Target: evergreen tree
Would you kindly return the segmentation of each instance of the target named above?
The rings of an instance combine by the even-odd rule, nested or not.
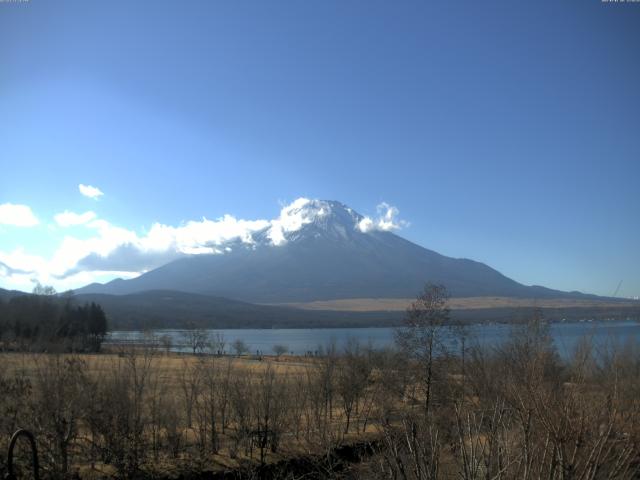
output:
[[[90,351],[98,351],[107,331],[107,321],[105,312],[100,305],[94,303],[75,306],[71,295],[58,296],[52,288],[37,284],[32,295],[27,294],[11,298],[7,303],[0,300],[0,344],[3,349],[48,349],[52,347],[59,349]]]

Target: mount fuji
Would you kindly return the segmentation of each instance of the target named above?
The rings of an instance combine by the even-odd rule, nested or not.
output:
[[[300,199],[284,209],[279,219],[270,222],[269,226],[226,244],[214,246],[217,253],[184,255],[176,260],[129,280],[117,279],[105,284],[92,284],[76,291],[82,294],[103,294],[122,295],[154,290],[168,290],[222,297],[254,303],[280,303],[359,298],[414,298],[426,282],[444,284],[453,297],[583,298],[588,296],[575,292],[568,293],[537,286],[526,286],[477,261],[447,257],[411,242],[393,233],[393,218],[384,217],[376,221],[361,215],[340,202]]]

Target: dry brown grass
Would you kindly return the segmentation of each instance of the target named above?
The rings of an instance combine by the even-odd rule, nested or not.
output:
[[[305,373],[307,368],[314,365],[314,359],[294,356],[283,356],[279,358],[266,356],[259,360],[252,356],[234,357],[226,356],[222,357],[215,357],[213,361],[224,362],[230,361],[235,373],[245,371],[255,375],[262,373],[270,367],[278,374],[285,375],[299,375]],[[153,367],[160,371],[163,379],[168,379],[172,383],[177,382],[185,368],[194,365],[205,357],[188,354],[164,353],[154,355]],[[49,354],[43,353],[9,353],[0,353],[0,361],[4,373],[10,375],[17,371],[23,372],[28,376],[34,375],[39,363]],[[107,350],[103,354],[83,354],[79,357],[86,363],[87,371],[90,375],[98,376],[112,370],[115,362],[119,361],[121,357],[115,350]],[[67,355],[71,357],[78,357],[78,355]]]
[[[578,438],[582,449],[571,469],[590,465],[579,458],[591,458],[589,449],[601,442],[609,453],[598,460],[605,470],[620,462],[633,462],[640,457],[638,449],[638,365],[631,351],[611,358],[604,373],[582,360],[561,365],[541,344],[532,352],[514,343],[511,348],[469,356],[463,366],[455,357],[435,362],[434,397],[429,412],[424,411],[423,365],[398,357],[332,356],[313,358],[291,356],[255,358],[249,355],[241,358],[201,356],[127,350],[72,356],[83,363],[84,372],[95,381],[104,378],[104,388],[97,382],[83,382],[92,396],[77,424],[79,434],[72,444],[72,470],[87,480],[121,475],[110,456],[91,456],[90,419],[104,414],[89,407],[95,402],[111,414],[142,404],[145,421],[140,439],[145,450],[137,467],[148,475],[178,477],[186,472],[233,469],[261,462],[270,463],[305,455],[324,455],[338,445],[376,439],[377,455],[361,472],[361,478],[384,478],[392,472],[379,470],[382,459],[390,466],[428,457],[409,455],[415,446],[438,455],[441,470],[437,478],[478,478],[462,473],[471,463],[459,453],[476,451],[477,461],[495,467],[496,455],[508,455],[512,466],[503,478],[522,478],[520,449],[524,444],[539,456],[533,464],[540,477],[556,468],[556,460],[547,462],[547,447],[551,453],[566,444],[574,447]],[[219,448],[201,447],[203,435],[198,428],[209,421],[194,412],[193,423],[186,421],[185,380],[200,374],[200,400],[206,402],[210,391],[221,392],[225,367],[230,367],[232,382],[224,391],[230,394],[236,413],[228,418],[226,430],[217,422]],[[38,416],[38,407],[48,416],[48,398],[38,394],[43,375],[48,376],[47,360],[57,359],[53,355],[25,353],[0,353],[0,377],[10,378],[12,373],[34,379],[33,389],[17,399],[26,405],[33,403],[22,421]],[[367,380],[348,434],[344,434],[345,418],[343,385],[353,384],[352,366],[367,360]],[[284,420],[264,428],[278,430],[279,448],[260,459],[258,447],[252,441],[263,417],[267,393],[272,414]],[[122,372],[139,379],[148,365],[147,390],[140,394],[140,402],[108,403],[120,396],[99,397],[110,392],[124,392],[125,400],[136,394],[132,383],[123,386],[113,381]],[[159,417],[152,417],[151,401],[165,398]],[[178,428],[182,439],[175,454],[169,433]],[[44,445],[47,441],[47,431],[36,422],[26,428],[34,428]],[[324,385],[330,385],[333,401],[323,411]],[[213,391],[207,388],[207,375],[220,369]],[[253,406],[249,422],[242,423],[241,411],[245,405]],[[161,436],[158,453],[152,447],[154,425]],[[113,451],[99,430],[100,452]],[[532,421],[535,436],[524,438],[521,434]],[[174,425],[166,423],[165,411],[177,414]],[[365,412],[370,404],[374,409],[370,418]],[[158,390],[152,386],[157,379],[162,386]],[[272,373],[284,383],[272,382]],[[580,431],[574,431],[572,425],[581,425]],[[560,427],[561,435],[551,436]]]
[[[204,457],[199,457],[196,451],[197,435],[195,419],[193,427],[187,427],[184,423],[185,416],[183,385],[185,372],[189,372],[192,367],[225,369],[231,368],[233,378],[247,376],[252,384],[258,385],[262,376],[269,370],[287,382],[303,379],[320,364],[318,359],[297,356],[265,357],[258,359],[252,356],[234,357],[228,356],[220,357],[158,352],[152,352],[150,377],[157,377],[162,386],[161,395],[173,398],[173,404],[178,408],[184,445],[178,459],[163,453],[145,468],[167,473],[182,465],[205,469],[220,470],[240,468],[247,461],[255,463],[258,457],[255,449],[250,456],[240,448],[231,448],[237,426],[234,420],[230,421],[225,434],[219,433],[220,450],[216,453],[209,453]],[[151,352],[128,347],[119,352],[117,346],[100,354],[61,354],[62,359],[73,358],[82,360],[87,376],[95,380],[110,378],[125,365],[134,350],[139,360]],[[19,376],[28,379],[35,384],[49,357],[60,354],[0,352],[0,373],[7,377]],[[267,464],[296,456],[323,452],[310,450],[310,445],[303,437],[295,438],[292,431],[284,431],[282,439],[282,444],[277,452],[267,451]],[[365,431],[352,429],[348,434],[343,434],[344,420],[340,405],[337,399],[332,409],[330,430],[339,434],[341,442],[347,443],[360,441],[375,434],[376,428],[373,423],[368,424]],[[101,478],[116,475],[115,467],[100,461],[92,463],[76,455],[72,468],[81,474],[81,478]],[[85,425],[81,425],[79,438],[88,438],[88,431]],[[295,397],[275,401],[296,402]],[[147,402],[151,391],[144,395]]]
[[[546,308],[596,308],[636,306],[640,305],[637,301],[615,301],[591,299],[554,299],[544,300],[529,298],[491,297],[464,297],[462,298],[451,298],[448,303],[449,308],[457,310],[503,308],[529,308],[533,307]],[[406,298],[353,298],[346,299],[280,304],[280,305],[309,310],[352,311],[362,312],[383,311],[404,311],[416,299]]]

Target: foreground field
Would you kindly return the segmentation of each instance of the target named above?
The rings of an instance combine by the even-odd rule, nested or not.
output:
[[[370,417],[374,400],[364,384],[350,395],[342,390],[351,389],[346,378],[336,384],[333,376],[338,357],[333,355],[323,358],[287,357],[243,357],[166,354],[151,350],[121,349],[110,353],[81,355],[14,353],[0,354],[0,385],[6,393],[1,400],[3,417],[0,421],[4,436],[19,427],[35,430],[44,455],[43,464],[53,476],[74,472],[83,478],[130,477],[142,470],[152,475],[176,476],[185,471],[240,469],[252,464],[261,465],[303,455],[322,453],[339,445],[369,438],[374,430]],[[350,403],[347,416],[337,394],[339,390]]]
[[[35,432],[40,449],[43,475],[48,478],[200,478],[204,472],[233,471],[234,478],[307,478],[480,479],[635,479],[640,475],[640,350],[633,343],[615,350],[599,351],[586,339],[568,361],[559,360],[543,324],[534,322],[514,330],[511,340],[499,349],[458,346],[455,351],[443,351],[436,329],[408,333],[413,346],[395,351],[374,351],[352,342],[340,353],[330,347],[313,357],[228,357],[166,354],[156,350],[126,349],[99,354],[2,353],[0,359],[0,450],[5,448],[9,433],[22,426]],[[336,454],[343,445],[368,444],[366,458],[355,458],[356,464],[345,464],[344,457]],[[0,475],[4,475],[5,463],[0,463]]]

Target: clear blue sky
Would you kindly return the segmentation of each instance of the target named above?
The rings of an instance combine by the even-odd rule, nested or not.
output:
[[[107,240],[122,244],[129,231],[142,238],[155,223],[177,227],[189,221],[231,214],[240,219],[273,219],[283,204],[301,196],[342,201],[363,214],[374,215],[376,205],[384,201],[398,208],[400,217],[411,224],[397,233],[445,255],[477,259],[524,283],[610,295],[622,279],[621,296],[640,296],[640,3],[603,3],[599,0],[477,1],[440,2],[422,1],[66,1],[32,0],[22,3],[0,3],[0,204],[28,206],[39,224],[16,227],[8,209],[0,233],[0,286],[22,288],[29,273],[17,282],[19,271],[53,271],[64,241],[68,252],[75,244],[108,254]],[[64,210],[80,214],[90,211],[110,225],[63,227],[53,218]],[[96,200],[79,194],[78,184],[93,185],[105,193]],[[73,279],[76,287],[90,276]]]

